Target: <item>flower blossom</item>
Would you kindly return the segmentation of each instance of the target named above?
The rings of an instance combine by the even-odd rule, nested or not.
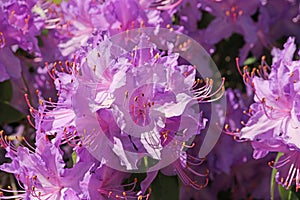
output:
[[[171,13],[162,12],[165,10],[172,9],[181,3],[181,0],[173,2],[174,1],[154,1],[132,0],[115,0],[102,2],[89,0],[83,3],[82,1],[76,0],[71,0],[69,1],[63,1],[56,9],[56,11],[61,17],[56,29],[57,30],[62,41],[59,46],[63,55],[66,56],[70,55],[82,46],[90,45],[95,47],[99,41],[102,32],[107,32],[110,36],[127,30],[148,26],[154,27],[159,25],[166,21],[171,22]]]
[[[248,199],[250,194],[252,198],[259,199],[264,199],[269,197],[269,188],[262,189],[262,186],[268,184],[270,180],[269,168],[267,165],[263,166],[261,165],[275,158],[270,156],[260,160],[251,159],[252,149],[250,143],[237,143],[233,138],[226,134],[222,134],[213,150],[207,155],[206,160],[203,167],[207,167],[210,171],[209,176],[210,181],[207,187],[206,187],[201,190],[191,190],[189,187],[182,185],[180,189],[180,196],[182,199],[187,196],[194,199],[210,199],[225,198],[222,193],[226,191],[226,197],[232,199]],[[243,112],[252,101],[251,96],[244,97],[239,89],[226,89],[227,107],[218,107],[218,111],[220,118],[220,125],[225,120],[224,132],[230,134],[229,130],[236,130],[242,128],[241,120],[246,121],[249,117],[243,114]],[[212,131],[216,132],[220,130],[219,125],[216,125]],[[221,115],[225,112],[226,108],[226,119]],[[242,184],[246,182],[249,184]]]
[[[229,37],[233,32],[239,33],[243,35],[246,42],[249,43],[253,43],[256,39],[256,28],[254,23],[252,19],[251,20],[251,15],[255,13],[256,10],[260,4],[260,1],[256,0],[245,3],[244,1],[238,0],[231,0],[211,1],[207,1],[202,1],[204,9],[212,13],[216,18],[209,25],[205,31],[205,40],[209,43],[215,44],[221,40],[221,39]]]
[[[131,199],[144,200],[148,200],[150,196],[150,191],[148,194],[144,195],[140,192],[135,191],[137,185],[137,181],[136,177],[133,182],[126,184],[122,184],[124,180],[128,179],[130,175],[129,173],[121,172],[108,167],[104,165],[102,165],[90,171],[90,173],[86,173],[85,178],[79,183],[84,192],[80,199],[97,199],[101,200],[108,199]],[[131,188],[126,191],[124,188]]]
[[[35,125],[38,134],[37,138],[48,136],[55,136],[54,141],[59,143],[63,142],[78,141],[89,149],[93,149],[91,153],[100,160],[104,159],[115,166],[121,166],[128,170],[137,170],[141,164],[141,157],[148,156],[158,161],[171,159],[169,164],[183,156],[182,151],[185,147],[185,142],[197,135],[205,125],[205,121],[202,117],[199,102],[210,102],[209,98],[218,98],[219,92],[222,92],[222,86],[215,92],[211,91],[213,82],[209,79],[201,80],[196,78],[196,67],[189,65],[180,65],[178,61],[179,55],[171,52],[167,56],[156,49],[155,45],[149,42],[146,35],[142,35],[135,49],[120,55],[119,52],[109,39],[104,39],[97,48],[90,50],[79,66],[76,62],[67,62],[64,68],[62,62],[49,66],[49,73],[54,80],[59,97],[57,103],[40,99],[40,106],[37,111],[30,105],[32,115],[35,119]],[[74,139],[79,136],[81,140]]]
[[[35,151],[33,147],[29,145],[27,141],[28,148],[24,146],[17,147],[13,145],[9,138],[3,135],[1,131],[1,140],[0,138],[1,147],[5,148],[7,152],[6,156],[10,158],[12,162],[1,165],[0,169],[7,172],[14,174],[18,181],[22,190],[18,191],[7,189],[1,189],[1,193],[0,198],[9,199],[15,198],[34,199],[59,199],[64,198],[75,199],[79,199],[79,195],[81,191],[79,185],[80,180],[81,180],[91,164],[85,158],[79,161],[70,169],[66,169],[64,161],[62,159],[62,152],[54,145],[50,142],[45,140],[39,144],[44,147]],[[13,193],[14,195],[3,197],[3,192],[9,193]]]
[[[300,146],[298,134],[298,129],[300,125],[299,114],[299,70],[300,60],[293,60],[294,54],[296,50],[295,39],[291,36],[284,45],[284,50],[274,49],[272,50],[273,60],[271,67],[268,66],[263,59],[262,65],[258,70],[254,69],[251,73],[247,72],[247,67],[245,67],[245,72],[243,77],[246,84],[253,89],[255,95],[254,98],[255,103],[251,104],[249,111],[250,119],[241,130],[239,134],[239,138],[251,141],[254,149],[253,157],[257,159],[264,157],[270,152],[282,152],[283,154],[277,162],[269,163],[278,170],[276,176],[277,182],[288,188],[295,183],[297,191],[300,187],[299,174],[300,168],[299,158],[300,154]],[[259,76],[255,75],[256,71]]]
[[[256,33],[257,40],[253,43],[248,43],[243,46],[240,50],[239,56],[240,60],[244,61],[250,52],[256,57],[260,57],[264,49],[271,50],[276,43],[277,40],[283,37],[287,37],[292,34],[298,41],[300,38],[299,34],[300,28],[300,5],[298,1],[294,0],[289,1],[283,0],[278,1],[268,1],[263,3],[259,7],[255,15],[258,15],[255,24],[257,30]]]
[[[73,104],[76,115],[77,130],[82,133],[85,132],[95,136],[90,139],[93,147],[100,151],[99,141],[104,135],[113,146],[112,150],[118,156],[121,161],[121,165],[130,170],[137,169],[140,161],[140,156],[147,155],[156,160],[163,160],[164,151],[171,151],[171,147],[170,142],[179,141],[184,142],[199,133],[203,124],[201,117],[201,111],[192,109],[192,105],[198,105],[199,101],[203,101],[207,98],[214,96],[214,93],[210,94],[210,87],[211,81],[203,82],[204,86],[201,88],[196,80],[196,69],[192,66],[178,64],[178,55],[172,54],[165,56],[157,50],[155,46],[148,41],[147,36],[142,35],[136,49],[110,61],[115,56],[113,45],[108,41],[106,41],[96,49],[93,50],[88,56],[85,63],[81,67],[82,75],[79,79],[79,83],[77,92],[74,96]]]
[[[36,3],[36,0],[24,0],[20,1],[10,0],[9,1],[1,2],[0,5],[0,56],[0,82],[6,80],[10,78],[20,78],[21,74],[21,66],[20,62],[13,52],[12,46],[18,47],[31,53],[35,53],[38,56],[40,52],[38,46],[38,42],[36,37],[39,33],[43,25],[43,21],[37,13],[33,12],[33,8]]]

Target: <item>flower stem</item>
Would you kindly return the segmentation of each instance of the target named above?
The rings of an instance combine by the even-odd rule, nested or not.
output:
[[[275,177],[277,170],[276,168],[273,168],[271,178],[271,182],[270,187],[271,185],[270,190],[271,200],[274,200],[275,192],[275,188],[276,182]],[[279,152],[278,153],[275,159],[275,164],[283,154],[284,153]]]

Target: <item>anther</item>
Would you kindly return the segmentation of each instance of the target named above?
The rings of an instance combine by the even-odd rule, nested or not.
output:
[[[225,126],[225,130],[229,130],[230,126],[229,128],[229,124],[226,124]]]

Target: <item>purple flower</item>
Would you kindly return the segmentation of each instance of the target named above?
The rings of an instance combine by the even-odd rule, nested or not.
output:
[[[62,151],[48,141],[43,141],[43,149],[37,149],[34,153],[34,149],[31,145],[28,148],[21,146],[17,148],[3,136],[1,131],[1,145],[9,153],[5,154],[13,161],[10,163],[4,164],[0,166],[1,170],[14,174],[18,181],[23,184],[21,191],[13,191],[2,189],[2,191],[14,193],[18,193],[7,198],[21,198],[30,199],[34,198],[41,199],[59,199],[68,197],[72,199],[79,199],[78,195],[82,192],[79,186],[79,181],[82,180],[85,173],[89,168],[92,163],[85,158],[81,159],[70,169],[66,169],[64,161],[62,159]]]
[[[274,40],[271,38],[277,38],[291,36],[295,37],[298,41],[300,38],[299,33],[300,27],[299,29],[300,21],[300,2],[296,0],[287,1],[285,0],[275,1],[268,1],[264,8],[261,12],[266,12],[269,18],[269,32],[267,36],[265,36],[271,39],[269,40]]]
[[[300,29],[299,27],[300,23],[300,16],[299,3],[296,1],[291,1],[282,0],[278,1],[268,1],[264,4],[259,7],[259,13],[257,21],[255,25],[257,28],[256,35],[258,39],[253,43],[246,43],[240,51],[240,60],[244,61],[248,55],[249,52],[252,52],[255,57],[260,57],[262,53],[264,48],[271,49],[275,45],[276,41],[282,37],[286,37],[292,35],[298,40],[300,39],[299,33]]]
[[[250,197],[261,199],[269,198],[269,188],[263,189],[258,185],[270,184],[269,183],[271,172],[268,176],[264,175],[269,171],[268,165],[260,166],[264,163],[270,161],[270,157],[258,161],[251,158],[252,150],[250,143],[241,143],[237,144],[233,138],[226,134],[222,134],[213,150],[207,155],[206,160],[203,167],[207,167],[210,172],[208,177],[210,180],[209,185],[201,190],[195,190],[182,185],[180,189],[180,197],[183,198],[187,196],[194,199],[217,199],[222,192],[227,194],[228,198],[237,199]],[[220,116],[220,124],[226,124],[224,128],[224,133],[232,134],[231,130],[239,130],[242,126],[241,121],[246,121],[249,117],[243,114],[243,112],[250,103],[251,97],[246,97],[237,89],[226,89],[227,104],[226,108],[218,107],[218,112]],[[215,129],[210,130],[220,131],[221,127],[216,126]],[[226,118],[222,117],[226,109]]]
[[[201,3],[200,3],[196,0],[187,0],[180,4],[176,10],[177,10],[176,14],[180,17],[180,25],[184,26],[185,30],[188,33],[192,33],[197,31],[198,27],[198,22],[201,18],[202,16],[202,12],[201,14],[200,9]]]
[[[214,52],[214,44],[211,43],[206,40],[205,35],[206,29],[202,30],[198,29],[198,24],[202,17],[201,6],[201,1],[195,0],[186,0],[173,10],[177,11],[172,14],[173,18],[176,16],[180,19],[179,20],[178,22],[177,21],[173,19],[173,22],[168,22],[170,23],[179,23],[177,24],[179,25],[174,25],[171,27],[177,29],[195,40],[200,44],[211,54]]]
[[[34,11],[33,7],[35,6],[36,2],[35,0],[22,0],[20,1],[10,0],[0,4],[0,11],[1,15],[0,19],[1,23],[0,34],[1,37],[0,44],[1,49],[5,46],[10,47],[8,46],[17,45],[24,50],[33,51],[39,53],[38,47],[37,40],[35,36],[39,35],[39,32],[42,26],[42,20],[38,14],[33,12]]]
[[[173,151],[174,155],[168,159],[178,159],[181,153],[179,144],[174,150],[172,147],[174,142],[180,144],[198,134],[204,125],[200,111],[196,111],[191,108],[210,95],[208,90],[211,82],[207,80],[202,88],[196,89],[199,82],[195,81],[196,75],[196,69],[192,66],[178,64],[178,55],[170,53],[166,56],[162,55],[151,42],[148,48],[142,48],[147,42],[147,36],[142,35],[136,50],[131,51],[109,62],[109,58],[114,56],[113,47],[109,41],[105,41],[97,48],[91,51],[81,69],[82,71],[77,92],[73,99],[73,104],[76,115],[77,130],[82,133],[87,132],[95,135],[91,139],[96,150],[100,152],[99,140],[103,140],[103,133],[113,145],[112,151],[121,159],[121,165],[125,166],[127,170],[138,169],[140,158],[146,155],[156,160],[169,160],[164,157]],[[196,114],[200,118],[193,118]],[[102,130],[99,132],[99,125]]]
[[[79,67],[76,62],[66,62],[66,67],[59,63],[49,66],[49,71],[55,82],[59,97],[57,103],[40,99],[40,105],[37,111],[31,106],[31,112],[36,121],[35,126],[37,130],[37,140],[50,135],[55,136],[54,140],[58,145],[61,141],[69,142],[74,140],[89,148],[92,154],[100,160],[104,159],[109,164],[130,170],[136,170],[142,162],[141,158],[148,156],[158,161],[171,160],[164,166],[173,162],[183,155],[182,149],[186,146],[185,142],[201,132],[199,131],[204,128],[205,122],[199,109],[199,102],[205,102],[207,98],[214,98],[216,93],[211,94],[212,81],[208,79],[204,81],[196,78],[196,67],[188,65],[179,65],[178,60],[179,56],[170,52],[167,56],[156,49],[155,45],[151,43],[146,35],[142,34],[135,48],[131,51],[120,54],[119,50],[113,45],[109,39],[104,39],[97,48],[90,50]],[[79,140],[74,138],[81,136]]]
[[[128,51],[124,51],[114,39],[108,39],[106,35],[97,47],[93,49],[87,48],[86,57],[79,62],[75,59],[71,62],[58,62],[47,65],[49,75],[54,81],[58,94],[57,102],[43,99],[39,94],[39,109],[34,109],[26,95],[31,114],[35,118],[36,138],[36,144],[38,152],[42,152],[46,149],[43,144],[48,140],[57,148],[64,144],[68,144],[87,148],[94,157],[100,161],[101,167],[95,171],[91,169],[85,175],[82,187],[90,188],[79,197],[88,198],[115,195],[124,195],[120,190],[114,194],[114,188],[112,184],[119,185],[123,179],[121,175],[119,179],[107,183],[100,177],[110,173],[119,174],[115,170],[107,169],[103,165],[122,170],[141,170],[156,171],[172,163],[174,163],[163,171],[170,175],[178,174],[182,178],[183,182],[196,188],[203,188],[208,181],[196,182],[193,176],[202,177],[207,176],[207,169],[200,173],[190,165],[200,166],[204,159],[194,157],[185,149],[193,148],[194,144],[190,142],[205,126],[207,120],[202,117],[200,102],[210,102],[219,97],[219,92],[224,92],[223,83],[217,91],[212,91],[213,81],[209,79],[202,79],[198,78],[195,66],[179,64],[179,54],[160,50],[150,40],[146,33],[141,33]],[[142,192],[138,196],[144,193],[153,177],[149,176],[142,188]],[[144,164],[146,169],[140,169]]]
[[[90,0],[85,2],[77,0],[72,0],[67,2],[65,1],[62,2],[59,7],[54,8],[61,17],[60,22],[59,21],[60,26],[56,26],[56,30],[58,31],[58,35],[61,39],[59,46],[63,55],[66,56],[71,55],[74,51],[82,46],[86,45],[88,40],[92,35],[98,29],[103,31],[107,29],[109,25],[104,17],[103,5],[99,2],[95,2]]]
[[[142,200],[143,199],[148,200],[150,193],[142,196],[141,192],[135,192],[136,187],[137,183],[137,178],[131,183],[123,184],[124,180],[128,179],[131,174],[118,171],[103,165],[92,170],[86,174],[84,178],[79,184],[84,192],[80,199],[98,199],[102,200],[107,199],[138,199]],[[130,189],[125,190],[125,187]]]
[[[62,39],[60,46],[63,56],[67,56],[69,55],[82,46],[86,46],[90,45],[94,48],[100,40],[100,36],[102,32],[108,32],[109,35],[113,35],[127,30],[147,26],[156,26],[165,21],[163,18],[167,18],[171,22],[171,14],[162,17],[159,8],[168,7],[169,4],[172,9],[172,2],[167,2],[167,4],[161,5],[155,5],[155,2],[147,2],[136,0],[117,0],[101,2],[90,1],[84,2],[77,0],[72,0],[68,1],[63,1],[56,12],[61,13],[62,19],[59,21],[61,26],[57,26],[56,30],[60,33],[59,35]]]
[[[77,131],[75,127],[75,114],[72,108],[72,96],[75,92],[78,86],[78,83],[76,77],[76,73],[77,73],[75,65],[75,61],[70,64],[67,60],[66,64],[67,64],[66,70],[69,72],[67,73],[58,70],[50,72],[49,69],[49,74],[53,80],[56,87],[58,98],[57,102],[53,102],[52,99],[46,100],[42,98],[40,93],[38,93],[38,98],[39,106],[36,110],[31,104],[27,94],[25,96],[29,109],[31,116],[36,120],[32,124],[36,130],[36,140],[37,148],[39,148],[40,140],[44,141],[45,137],[54,137],[53,142],[58,146],[62,144],[68,143],[73,140],[76,135]],[[61,66],[62,68],[62,63],[55,63],[49,66],[46,64],[47,68]]]
[[[290,37],[284,46],[284,50],[273,49],[273,63],[270,69],[270,73],[267,73],[268,67],[264,61],[258,71],[258,76],[245,70],[243,77],[247,85],[252,88],[255,94],[254,99],[255,103],[250,106],[249,113],[251,116],[245,127],[240,130],[239,138],[252,141],[254,151],[253,156],[258,159],[265,156],[270,152],[283,152],[284,154],[281,160],[274,164],[274,167],[278,169],[277,176],[284,187],[289,188],[293,182],[296,184],[296,189],[300,188],[299,177],[299,168],[300,164],[298,159],[300,144],[298,134],[298,127],[300,126],[299,117],[299,70],[300,61],[293,58],[296,48],[294,42],[294,38]]]
[[[16,79],[21,77],[21,67],[20,62],[17,57],[15,57],[13,53],[12,46],[15,45],[14,50],[19,47],[31,53],[39,54],[39,50],[37,41],[36,37],[39,33],[41,20],[37,14],[32,11],[34,6],[36,2],[33,0],[24,0],[20,1],[11,0],[2,2],[0,4],[0,54],[0,82],[12,78]]]
[[[162,159],[170,159],[170,156],[177,158],[174,162],[164,168],[163,164],[161,167],[163,167],[160,171],[167,176],[171,176],[178,175],[183,184],[194,189],[198,190],[202,189],[206,187],[208,183],[208,178],[209,170],[206,168],[201,166],[206,159],[207,158],[199,158],[197,150],[199,150],[197,144],[197,137],[205,127],[208,119],[203,118],[202,115],[199,118],[199,123],[202,125],[198,126],[190,127],[190,119],[186,118],[187,121],[184,122],[185,128],[188,132],[192,133],[196,133],[196,138],[192,138],[193,142],[188,141],[184,141],[185,138],[175,137],[172,139],[175,141],[171,141],[171,148],[167,146],[162,149],[161,154]],[[154,171],[150,167],[150,169],[147,173],[147,177],[142,181],[141,186],[143,192],[145,192],[157,175],[158,170]]]
[[[13,86],[13,96],[10,102],[13,106],[23,113],[28,114],[28,107],[24,99],[24,93],[28,94],[33,107],[38,107],[38,100],[36,97],[36,93],[38,89],[40,95],[48,98],[52,98],[55,102],[57,98],[54,84],[53,79],[49,76],[47,67],[45,67],[45,62],[54,62],[62,58],[62,56],[57,46],[57,41],[51,33],[39,36],[40,44],[40,51],[41,55],[37,57],[28,57],[21,54],[23,53],[18,53],[15,55],[11,53],[9,54],[1,54],[0,57],[4,56],[3,57],[3,61],[10,71],[12,75],[10,80]],[[11,52],[8,47],[3,49],[0,49],[0,51],[7,49]],[[20,74],[23,74],[21,79]],[[8,55],[12,54],[11,57]]]
[[[252,43],[256,41],[256,28],[254,23],[252,19],[251,20],[251,15],[255,13],[256,10],[260,4],[259,0],[250,1],[246,2],[239,0],[231,0],[211,1],[207,1],[202,1],[204,9],[211,13],[216,17],[209,25],[206,30],[205,39],[208,43],[214,44],[218,42],[222,39],[227,38],[234,32],[242,34],[244,38],[247,43]]]

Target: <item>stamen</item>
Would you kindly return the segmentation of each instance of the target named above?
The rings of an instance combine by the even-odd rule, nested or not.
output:
[[[0,31],[0,48],[3,48],[6,44],[6,40],[3,33]]]
[[[124,191],[114,188],[99,188],[98,190],[101,194],[106,195],[107,195],[108,198],[117,199],[125,199],[123,200],[131,199],[144,200],[142,199],[148,200],[150,196],[151,192],[151,189],[148,190],[148,194],[145,195],[141,194],[141,191],[137,192],[134,191],[135,188],[136,190],[136,185],[138,181],[136,177],[133,182],[128,184],[120,185],[124,188],[125,187],[131,187],[131,189]]]
[[[272,161],[268,163],[270,167],[275,168],[280,172],[276,172],[278,173],[284,173],[286,169],[280,170],[281,167],[283,167],[288,164],[291,163],[288,171],[285,178],[283,177],[281,177],[280,181],[283,187],[284,187],[287,189],[289,189],[294,181],[295,185],[296,183],[296,189],[297,191],[300,187],[299,176],[300,167],[299,162],[299,152],[295,151],[294,152],[281,156],[280,159],[276,162]],[[282,174],[281,174],[279,175],[284,175]]]
[[[160,10],[169,10],[173,9],[179,5],[183,0],[177,0],[177,2],[176,2],[173,0],[157,0],[156,2],[150,3],[152,4],[148,7],[150,8],[154,8]]]

